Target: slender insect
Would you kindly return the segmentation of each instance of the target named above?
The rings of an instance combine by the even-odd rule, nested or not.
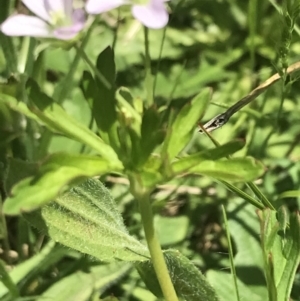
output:
[[[276,73],[260,85],[253,90],[246,96],[241,99],[236,103],[229,108],[223,113],[216,116],[203,125],[203,127],[207,132],[211,132],[221,127],[226,124],[233,115],[245,106],[256,98],[282,77],[279,73]],[[285,75],[288,75],[296,71],[300,71],[300,62],[296,62],[287,68]],[[203,133],[202,129],[198,132]]]

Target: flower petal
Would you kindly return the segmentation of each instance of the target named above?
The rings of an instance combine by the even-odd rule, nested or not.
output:
[[[41,18],[46,21],[50,21],[50,17],[47,9],[45,5],[45,1],[43,0],[34,0],[36,1],[30,0],[22,0],[22,1],[27,8],[37,16]]]
[[[75,37],[78,33],[83,27],[81,27],[77,24],[75,25],[64,27],[58,28],[53,31],[54,36],[58,39],[65,40],[69,40]]]
[[[72,16],[74,6],[73,5],[73,0],[65,0],[64,3],[64,11],[66,16]]]
[[[1,25],[1,31],[5,34],[11,36],[22,36],[43,37],[53,37],[53,34],[49,27],[47,23],[37,17],[30,16],[24,15],[19,14],[19,15],[12,16],[5,20]]]
[[[92,14],[97,14],[105,12],[118,7],[122,5],[127,4],[130,2],[126,0],[88,0],[86,5],[86,9],[87,13]]]
[[[86,19],[84,10],[80,9],[76,9],[73,13],[72,19],[73,23],[71,26],[67,26],[58,28],[56,28],[53,32],[56,38],[64,40],[66,40],[74,38],[84,27]]]
[[[73,24],[80,23],[84,26],[85,22],[86,22],[86,18],[85,11],[82,9],[75,9],[72,14],[72,20]]]
[[[44,1],[46,9],[50,12],[61,12],[64,14],[66,14],[66,16],[71,16],[70,12],[71,14],[70,7],[72,10],[73,0],[42,0],[43,1]],[[66,12],[70,13],[67,15]],[[37,0],[40,1],[42,1],[41,0]]]
[[[157,29],[162,28],[167,25],[169,17],[169,16],[166,9],[164,5],[165,0],[152,0],[146,5],[133,5],[132,9],[132,13],[134,17],[147,27],[150,28]]]

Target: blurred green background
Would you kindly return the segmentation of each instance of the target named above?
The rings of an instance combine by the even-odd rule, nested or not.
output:
[[[155,77],[155,102],[160,109],[169,112],[178,110],[205,87],[211,87],[213,92],[211,102],[202,121],[206,121],[224,111],[262,82],[282,68],[282,62],[286,59],[289,65],[300,59],[300,32],[298,18],[290,37],[285,34],[287,23],[283,16],[284,7],[277,1],[197,0],[175,1],[169,1],[170,22],[166,29],[150,30],[150,52],[152,60],[152,70]],[[228,296],[233,291],[230,285],[228,247],[220,205],[225,205],[228,215],[230,232],[234,243],[235,263],[239,280],[244,288],[242,292],[243,300],[267,300],[262,259],[259,241],[259,223],[255,213],[256,209],[229,191],[220,183],[203,176],[188,175],[171,181],[156,188],[152,196],[155,214],[155,224],[163,248],[171,247],[181,251],[202,271],[221,296]],[[246,146],[234,156],[252,156],[264,164],[267,172],[255,182],[269,200],[277,206],[284,204],[292,211],[299,210],[300,197],[295,194],[288,198],[279,198],[283,192],[300,190],[300,87],[296,74],[285,83],[278,82],[249,105],[233,116],[228,124],[213,133],[213,137],[221,144],[237,138],[246,140]],[[8,240],[10,244],[10,258],[2,258],[10,267],[23,265],[26,259],[36,259],[21,277],[22,281],[20,285],[25,296],[42,295],[50,288],[61,283],[73,275],[78,276],[97,265],[94,260],[71,250],[54,247],[39,260],[35,255],[49,240],[30,227],[19,217],[7,217]],[[116,10],[103,14],[93,32],[85,49],[91,61],[95,61],[100,52],[114,43],[115,59],[117,71],[116,85],[127,87],[136,99],[145,99],[144,36],[141,24],[132,19],[128,8],[123,8],[119,16]],[[0,161],[5,161],[8,156],[30,161],[41,159],[38,149],[40,144],[29,139],[43,135],[43,128],[32,122],[27,123],[23,117],[0,104]],[[96,292],[90,291],[96,301],[99,290],[103,297],[114,295],[120,300],[149,301],[157,299],[146,288],[135,270],[128,266],[97,266],[99,276],[103,281]],[[129,232],[140,239],[144,238],[137,206],[130,193],[127,179],[114,175],[106,175],[100,178],[110,190],[117,203]],[[51,96],[65,76],[75,55],[75,50],[50,47],[43,53],[45,76],[42,80],[44,91]],[[90,121],[90,110],[79,86],[82,72],[89,67],[82,61],[74,74],[75,81],[69,88],[62,105],[68,113],[87,126]],[[77,154],[83,149],[80,143],[59,135],[53,135],[47,153],[65,151]],[[194,136],[182,153],[190,154],[213,147],[211,140],[204,135],[199,134],[196,124]],[[4,49],[0,53],[0,69],[2,90],[11,86],[6,82],[11,78]],[[297,273],[292,293],[293,300],[300,300],[300,277]],[[14,43],[19,50],[22,45],[22,39],[13,39]],[[33,46],[35,57],[40,58],[39,48]],[[27,66],[28,70],[34,71],[37,66]],[[242,190],[246,189],[244,184],[239,184]],[[90,154],[91,150],[86,147],[85,152]]]

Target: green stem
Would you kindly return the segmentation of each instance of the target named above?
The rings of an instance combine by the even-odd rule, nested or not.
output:
[[[228,182],[219,180],[221,181],[220,182],[224,184],[229,190],[235,193],[242,198],[246,200],[253,205],[260,209],[265,209],[263,208],[268,207],[273,210],[276,210],[266,197],[253,182],[247,182],[245,183],[248,188],[257,196],[260,201],[258,201],[254,198],[249,195]],[[211,133],[206,133],[216,147],[220,146],[220,145],[217,140],[214,139],[210,134]],[[231,158],[227,155],[227,159]]]
[[[8,36],[5,36],[1,31],[0,33],[0,48],[3,48],[2,49],[6,64],[6,69],[4,75],[5,77],[9,77],[11,74],[15,74],[18,73],[17,67],[18,57],[16,50],[16,48],[12,38]],[[5,1],[1,1],[0,18],[0,24],[9,16],[10,6],[10,2],[12,1],[7,0]]]
[[[149,196],[149,192],[144,189],[138,182],[139,182],[136,175],[135,177],[131,179],[131,191],[134,196],[138,201],[144,230],[147,243],[150,253],[153,266],[159,283],[163,293],[165,300],[170,301],[178,301],[178,299],[172,282],[166,264],[161,247],[155,232],[153,220],[153,215]]]
[[[2,209],[3,203],[1,193],[0,195],[0,229],[2,237],[2,241],[3,257],[8,264],[11,264],[11,260],[9,254],[10,247],[8,237],[6,220],[3,213]]]
[[[145,80],[147,95],[147,102],[148,106],[150,106],[154,103],[153,84],[151,70],[151,61],[149,49],[148,29],[147,27],[144,27],[144,32],[145,52],[145,66],[146,76]]]
[[[20,53],[18,57],[18,69],[19,73],[24,73],[25,71],[26,63],[28,58],[28,54],[30,46],[30,37],[24,37],[23,39],[21,48]]]
[[[247,182],[246,184],[247,186],[256,196],[264,205],[272,210],[277,210],[274,207],[267,198],[259,189],[255,183],[251,182]]]
[[[112,45],[112,48],[114,51],[116,46],[118,34],[120,22],[121,16],[120,11],[120,7],[118,10],[117,25],[114,29],[114,33]]]
[[[61,87],[55,91],[54,96],[53,98],[57,100],[57,102],[61,104],[70,93],[72,90],[70,88],[72,84],[74,79],[74,75],[78,67],[80,60],[81,56],[79,52],[77,50],[76,54],[64,79],[61,83]],[[82,42],[80,46],[74,45],[74,49],[78,50],[78,48],[82,51],[83,51],[87,44],[93,30],[97,24],[97,18],[96,18],[91,25],[86,33]]]
[[[56,88],[53,97],[60,105],[71,92],[73,90],[69,88],[72,86],[74,75],[79,64],[80,60],[81,57],[79,53],[77,52],[73,61],[72,62],[67,74],[65,77],[59,84]],[[52,138],[52,133],[48,130],[46,130],[42,137],[40,145],[41,145],[39,149],[38,158],[44,157],[46,154],[48,150],[48,148]],[[80,49],[84,49],[87,44],[93,29],[97,23],[97,18],[96,18],[88,30],[81,44]]]
[[[230,260],[231,271],[233,278],[236,296],[236,300],[238,301],[242,300],[240,298],[239,291],[238,287],[237,280],[238,279],[234,263],[234,257],[232,245],[231,240],[230,231],[227,218],[226,212],[224,207],[222,204],[222,210],[224,221],[226,232],[227,239],[228,243],[229,256]]]
[[[235,186],[223,180],[222,181],[220,180],[219,182],[226,186],[228,190],[232,191],[233,192],[237,195],[245,200],[259,209],[263,210],[266,207],[262,203],[258,201],[254,198],[246,193]]]
[[[88,127],[91,131],[93,127],[94,118],[92,113],[91,115]],[[85,154],[84,153],[86,149],[87,145],[83,143],[82,145],[79,153],[81,154]]]
[[[76,50],[77,50],[77,54],[81,56],[93,71],[100,81],[104,84],[107,89],[111,89],[111,85],[108,81],[92,62],[87,55],[83,50],[82,47],[75,46]]]
[[[160,66],[162,54],[164,43],[166,37],[166,33],[167,27],[165,27],[163,31],[163,35],[160,47],[158,61],[155,74],[153,85],[153,95],[155,95],[155,90],[157,81],[158,71],[160,70]]]
[[[257,8],[257,0],[250,0],[249,3],[248,10],[249,12],[248,17],[250,37],[250,53],[251,69],[253,72],[255,65],[255,50],[256,46],[255,43],[255,39],[257,28],[257,13],[258,15]]]
[[[287,94],[286,79],[287,79],[286,70],[284,70],[283,76],[281,80],[282,85],[281,92],[281,99],[279,107],[277,114],[277,123],[276,125],[278,130],[280,123],[280,118],[282,111],[284,102],[286,98]]]

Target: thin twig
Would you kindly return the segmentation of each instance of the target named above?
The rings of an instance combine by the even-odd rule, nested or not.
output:
[[[253,90],[246,96],[241,99],[236,103],[229,108],[223,113],[216,116],[203,125],[203,127],[207,132],[211,132],[221,127],[226,124],[233,115],[238,111],[255,99],[272,85],[284,76],[282,74],[276,73],[260,85]],[[288,67],[286,71],[285,76],[292,74],[292,73],[300,70],[300,62],[297,62],[292,65]],[[202,133],[204,132],[201,128],[198,132]]]

